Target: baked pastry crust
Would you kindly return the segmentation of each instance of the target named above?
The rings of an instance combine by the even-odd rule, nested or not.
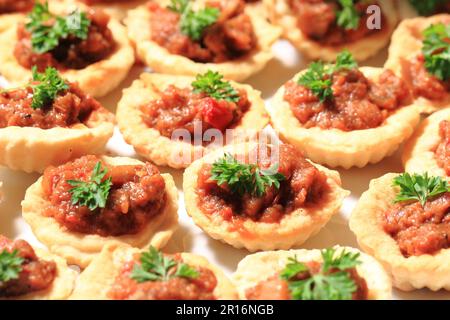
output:
[[[74,270],[68,267],[67,263],[64,259],[45,250],[37,248],[33,248],[40,259],[56,262],[57,274],[52,284],[49,288],[28,294],[6,299],[4,300],[60,300],[67,299],[73,291],[78,273]]]
[[[133,257],[133,255],[140,252],[140,250],[126,246],[107,245],[102,251],[84,271],[80,276],[73,293],[69,298],[72,300],[102,300],[109,299],[108,292],[113,284],[118,273],[122,267],[124,262],[130,261]],[[221,300],[237,299],[237,293],[233,284],[220,269],[210,263],[203,257],[189,253],[182,253],[181,256],[183,261],[189,265],[202,267],[210,269],[214,274],[218,282],[213,294]]]
[[[251,55],[232,61],[221,63],[197,63],[183,56],[172,54],[166,49],[151,40],[151,29],[149,23],[151,16],[150,11],[144,5],[130,11],[125,21],[130,39],[135,45],[138,58],[156,72],[167,74],[188,75],[192,76],[204,73],[209,70],[216,71],[224,75],[225,78],[231,79],[237,81],[241,81],[262,70],[265,66],[273,57],[271,49],[272,44],[277,40],[280,34],[280,29],[270,24],[260,13],[259,8],[252,6],[246,6],[246,12],[251,19],[258,42],[259,49]],[[157,2],[163,4],[168,4],[169,0],[162,0]],[[197,0],[197,3],[204,3],[205,0]]]
[[[405,169],[406,172],[417,173],[427,172],[433,176],[446,176],[445,170],[437,163],[435,155],[435,150],[441,140],[439,133],[439,125],[442,120],[450,120],[450,107],[439,111],[433,114],[423,121],[410,140],[406,143],[402,157]]]
[[[329,129],[325,130],[318,127],[308,128],[303,128],[302,125],[293,113],[288,102],[283,99],[286,87],[282,86],[266,107],[271,119],[274,129],[279,132],[282,138],[306,153],[306,157],[315,162],[332,167],[340,166],[347,169],[353,166],[363,167],[369,163],[376,163],[395,152],[401,143],[410,137],[420,119],[419,111],[415,104],[400,108],[387,118],[382,126],[365,130],[343,131],[336,129]],[[363,67],[359,69],[367,78],[376,79],[382,72],[382,68]],[[303,70],[292,79],[297,79]]]
[[[314,164],[318,169],[327,175],[327,180],[330,190],[320,204],[313,208],[300,208],[284,216],[279,223],[268,223],[256,222],[248,219],[242,224],[249,235],[243,235],[233,227],[233,222],[226,221],[218,215],[212,216],[207,216],[198,205],[197,183],[199,171],[204,163],[212,163],[225,153],[238,154],[245,154],[255,149],[257,145],[252,143],[231,145],[212,152],[191,164],[185,171],[183,177],[183,187],[186,210],[197,226],[213,238],[229,244],[236,248],[245,248],[250,251],[264,250],[287,249],[300,245],[310,237],[316,234],[331,218],[340,209],[343,199],[350,193],[342,188],[339,173]]]
[[[405,258],[402,254],[396,241],[388,234],[384,230],[381,221],[380,216],[392,204],[396,194],[396,190],[392,186],[392,179],[399,174],[389,173],[377,179],[371,180],[369,190],[363,193],[350,218],[350,228],[356,236],[360,246],[364,251],[377,259],[392,277],[394,286],[402,290],[408,291],[425,287],[435,291],[442,289],[450,290],[450,266],[448,262],[450,258],[450,249],[442,249],[434,255],[427,254]]]
[[[317,249],[310,250],[304,249],[297,249],[295,250],[261,252],[249,255],[239,262],[236,272],[233,274],[232,279],[238,290],[240,299],[246,300],[246,290],[254,287],[261,281],[274,274],[283,270],[289,258],[296,256],[298,261],[304,262],[315,261],[321,261],[321,250]],[[362,263],[356,267],[358,274],[365,279],[368,287],[368,300],[386,300],[391,299],[392,284],[388,275],[381,265],[375,259],[368,255],[361,252],[357,249],[349,247],[334,246],[338,253],[344,250],[347,252],[360,253],[359,259]]]
[[[111,30],[114,39],[116,43],[116,48],[107,58],[92,64],[80,70],[70,69],[61,71],[61,76],[72,82],[78,82],[80,88],[86,93],[96,97],[104,96],[118,86],[125,78],[134,63],[134,54],[133,49],[128,39],[126,29],[116,19],[110,19],[108,26]],[[25,68],[18,63],[13,53],[15,45],[17,41],[16,28],[17,24],[25,20],[25,16],[16,16],[13,26],[0,33],[0,46],[2,49],[0,52],[0,72],[9,82],[11,86],[15,86],[22,85],[28,82],[31,77],[31,70]],[[50,11],[60,13],[69,12],[74,9],[74,5],[56,2],[50,2]],[[0,25],[3,18],[0,16]]]
[[[126,17],[128,11],[146,2],[148,0],[122,0],[121,2],[90,5],[95,9],[100,9],[110,15],[111,17],[120,21]],[[79,0],[61,0],[66,1],[83,5],[87,5]]]
[[[386,18],[387,27],[384,31],[375,33],[365,38],[358,41],[337,46],[326,46],[307,38],[298,27],[296,15],[291,9],[287,0],[263,0],[271,22],[282,27],[283,31],[283,36],[290,41],[293,45],[310,59],[320,59],[326,61],[334,61],[339,53],[346,49],[351,52],[355,59],[359,61],[365,60],[373,56],[377,53],[389,43],[390,37],[395,28],[398,20],[396,9],[392,0],[378,0],[383,13]]]
[[[190,87],[195,77],[142,73],[139,79],[135,80],[130,88],[124,90],[122,97],[118,104],[117,111],[118,126],[126,141],[133,146],[140,155],[158,165],[167,165],[174,168],[185,168],[191,163],[192,159],[198,158],[211,149],[200,145],[194,145],[189,142],[175,141],[167,137],[161,135],[159,131],[146,125],[142,119],[140,107],[152,100],[157,99],[161,96],[158,91],[162,91],[170,85],[174,85],[181,88]],[[266,126],[269,121],[260,92],[247,85],[231,82],[233,87],[243,89],[247,92],[251,107],[243,116],[238,125],[232,129],[238,131],[247,130],[255,134]]]
[[[421,32],[432,24],[436,24],[441,22],[445,22],[449,23],[450,19],[450,14],[440,14],[429,17],[419,17],[403,20],[394,32],[391,41],[388,52],[388,58],[384,67],[393,70],[398,76],[402,76],[402,60],[412,60],[421,52],[422,44]],[[450,107],[450,93],[448,93],[445,99],[439,100],[432,100],[422,97],[417,98],[415,102],[420,108],[421,112],[427,113],[431,113],[442,108]]]
[[[105,146],[109,139],[113,135],[114,127],[114,116],[111,114],[106,115],[100,114],[91,119],[87,124],[79,123],[68,128],[56,127],[46,130],[35,127],[23,127],[13,126],[0,128],[0,165],[4,165],[12,169],[28,172],[41,172],[47,167],[51,165],[58,165],[86,154],[99,154],[104,150]]]
[[[163,211],[159,214],[142,230],[138,234],[113,237],[114,236],[103,237],[96,234],[85,234],[69,231],[60,225],[54,218],[42,215],[44,210],[48,205],[48,200],[45,199],[41,185],[42,177],[27,189],[24,200],[22,202],[22,214],[24,219],[30,226],[34,234],[38,240],[47,246],[50,251],[64,258],[71,264],[75,264],[84,269],[102,249],[106,244],[126,244],[140,248],[145,248],[151,245],[157,248],[161,248],[166,244],[173,234],[178,226],[178,197],[177,190],[172,177],[168,174],[162,174],[166,185],[166,191],[167,197],[165,206]],[[106,156],[102,159],[108,163],[114,165],[143,164],[136,159],[117,157],[111,158]]]

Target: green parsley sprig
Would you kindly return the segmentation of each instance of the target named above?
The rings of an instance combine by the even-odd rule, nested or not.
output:
[[[320,61],[314,62],[309,65],[307,70],[301,75],[297,81],[297,83],[311,90],[315,96],[317,96],[321,102],[333,99],[332,82],[331,78],[333,73],[343,70],[349,70],[357,68],[358,64],[354,59],[351,53],[347,51],[343,51],[338,55],[335,64],[327,64]]]
[[[70,35],[74,36],[80,39],[86,39],[88,35],[88,30],[91,23],[86,14],[77,10],[64,17],[54,15],[49,11],[48,2],[43,3],[37,2],[28,16],[29,20],[26,25],[26,30],[31,33],[31,42],[33,51],[40,54],[50,51],[58,46],[61,39],[65,39]]]
[[[226,184],[232,193],[236,193],[242,195],[246,193],[259,197],[263,196],[267,188],[273,186],[278,189],[280,188],[280,182],[285,180],[285,176],[278,172],[278,164],[276,164],[267,170],[260,169],[256,164],[247,164],[239,163],[231,154],[227,153],[222,157],[212,164],[211,179],[216,180],[218,185]]]
[[[360,20],[360,13],[356,10],[354,0],[338,0],[341,7],[336,13],[336,21],[337,25],[347,30],[353,29],[354,30],[358,28]]]
[[[87,206],[92,212],[98,208],[105,208],[106,204],[112,184],[112,178],[104,179],[107,173],[106,169],[101,170],[101,163],[100,161],[96,163],[89,182],[75,180],[67,180],[68,184],[74,187],[70,191],[72,204],[76,205],[77,204],[81,206]]]
[[[400,191],[398,192],[394,201],[395,203],[407,201],[419,201],[423,207],[428,200],[443,193],[450,192],[450,187],[448,183],[440,177],[429,177],[427,173],[422,174],[424,175],[404,173],[397,176],[393,179],[393,186],[400,187]]]
[[[296,300],[350,300],[353,294],[357,289],[357,285],[346,270],[353,268],[360,264],[359,258],[360,254],[343,251],[336,257],[336,250],[332,248],[321,250],[322,261],[323,260],[320,272],[309,275],[306,279],[300,280],[296,279],[297,275],[309,271],[308,267],[303,263],[298,261],[297,258],[289,258],[288,263],[284,269],[280,274],[280,278],[288,282],[288,286],[291,293],[292,298]]]
[[[211,7],[206,7],[197,11],[193,11],[189,0],[172,0],[170,5],[167,7],[171,10],[180,14],[181,15],[180,22],[180,29],[182,33],[186,35],[193,40],[196,41],[200,40],[202,37],[205,29],[216,22],[220,14],[220,9]]]
[[[148,252],[141,253],[140,264],[135,264],[130,276],[134,280],[140,283],[148,281],[167,281],[175,277],[188,278],[196,278],[199,276],[199,272],[185,263],[177,262],[173,259],[165,256],[151,245]]]
[[[422,51],[425,58],[425,67],[427,71],[441,80],[446,81],[450,79],[450,25],[445,25],[442,23],[432,25],[425,29],[423,33],[424,37]]]
[[[25,260],[19,256],[17,249],[11,252],[4,250],[0,252],[0,283],[2,283],[19,278],[19,275],[22,270],[22,264]]]
[[[38,109],[47,106],[52,103],[58,94],[64,91],[69,89],[69,86],[64,79],[60,77],[58,71],[54,68],[50,67],[46,68],[45,73],[38,73],[36,66],[33,66],[32,71],[32,82],[30,85],[33,91],[33,94],[31,107],[34,109]]]
[[[200,74],[196,76],[196,80],[192,84],[195,93],[204,93],[209,96],[217,100],[225,100],[231,102],[238,102],[240,99],[239,95],[236,89],[233,87],[229,81],[224,81],[223,77],[220,73],[209,70],[204,74]]]
[[[434,14],[441,4],[442,6],[448,0],[409,0],[409,3],[417,10],[420,15],[430,15]]]

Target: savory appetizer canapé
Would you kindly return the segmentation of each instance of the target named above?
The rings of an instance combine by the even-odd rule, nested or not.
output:
[[[85,268],[107,243],[122,243],[141,248],[151,245],[159,248],[165,245],[177,227],[177,192],[172,177],[167,174],[160,174],[158,169],[150,163],[144,163],[134,159],[115,157],[101,157],[89,155],[56,167],[50,167],[46,169],[43,176],[27,190],[22,206],[23,218],[27,221],[36,237],[54,253],[66,258],[68,262]]]
[[[312,161],[334,167],[339,166],[346,168],[354,166],[363,167],[369,163],[375,163],[394,152],[413,132],[420,119],[419,110],[412,102],[410,91],[404,81],[390,70],[368,67],[359,67],[349,52],[343,51],[334,64],[324,63],[320,61],[311,63],[307,69],[301,72],[279,89],[267,108],[273,127],[280,133],[281,137],[304,152]]]
[[[240,262],[233,277],[241,299],[256,300],[360,300],[391,299],[391,280],[380,264],[373,258],[353,248],[337,246],[321,250],[316,249],[312,250],[301,249],[297,250],[262,252],[249,255]]]
[[[159,165],[168,165],[175,168],[182,168],[188,166],[192,161],[208,151],[207,147],[212,143],[227,143],[231,136],[227,136],[228,130],[233,130],[232,134],[237,138],[242,138],[254,136],[268,124],[268,116],[265,111],[264,102],[260,96],[260,92],[249,86],[225,80],[218,72],[209,71],[194,77],[143,73],[139,79],[134,81],[131,87],[124,90],[122,98],[119,102],[117,110],[118,125],[126,141],[134,146],[137,152],[144,157]]]
[[[362,195],[350,218],[350,228],[355,234],[362,249],[380,261],[393,278],[394,287],[404,290],[411,290],[426,287],[432,290],[450,289],[450,281],[448,276],[450,271],[449,261],[450,257],[449,243],[450,235],[450,186],[444,178],[422,174],[387,174],[371,181],[369,190]]]
[[[181,74],[194,76],[199,73],[203,73],[210,69],[222,73],[226,78],[234,80],[242,80],[261,70],[273,56],[271,46],[279,36],[279,29],[269,24],[256,8],[246,5],[243,0],[220,0],[212,1],[198,0],[164,1],[150,1],[145,5],[131,11],[125,21],[128,28],[130,38],[135,44],[138,57],[147,65],[157,72],[169,74]]]
[[[77,273],[67,266],[66,261],[60,257],[51,254],[44,250],[33,248],[29,243],[24,240],[19,240],[13,241],[0,234],[0,299],[66,299],[72,292]]]
[[[75,289],[70,299],[79,300],[96,299],[133,300],[202,300],[225,299],[237,299],[237,293],[232,283],[219,269],[208,262],[205,258],[189,253],[179,253],[171,255],[165,254],[151,247],[145,252],[125,246],[114,246],[108,245],[102,251],[84,271],[79,278]]]
[[[347,49],[354,55],[357,60],[364,60],[378,53],[382,48],[388,44],[391,35],[397,23],[397,12],[392,0],[355,1],[325,0],[263,0],[272,23],[282,27],[285,37],[304,54],[311,59],[321,59],[327,61],[334,61],[341,50]]]
[[[427,172],[430,174],[445,177],[450,177],[450,108],[446,108],[433,114],[423,121],[420,126],[405,146],[402,159],[405,166],[405,171],[410,172]]]
[[[118,22],[100,11],[87,10],[85,7],[79,8],[55,1],[50,3],[36,3],[32,11],[26,17],[17,17],[16,22],[12,27],[0,34],[0,72],[9,81],[13,83],[25,83],[30,76],[32,67],[36,66],[39,71],[43,71],[48,67],[56,67],[68,80],[78,82],[82,90],[94,96],[102,96],[114,89],[126,76],[134,61],[134,53],[127,37],[125,28]]]
[[[238,248],[245,248],[251,251],[262,250],[287,249],[300,244],[320,230],[339,209],[348,192],[340,187],[340,178],[338,173],[314,164],[304,158],[302,154],[289,145],[274,145],[241,144],[228,146],[215,151],[196,161],[187,168],[184,174],[183,188],[187,213],[192,217],[195,223],[214,239],[220,240]]]
[[[32,78],[27,85],[10,89],[4,89],[0,91],[0,164],[16,170],[22,170],[28,172],[35,171],[42,172],[48,165],[57,165],[85,154],[102,152],[108,140],[113,135],[114,116],[96,100],[82,90],[77,83],[70,82],[62,78],[55,68],[50,67],[40,74],[36,68],[32,68]]]
[[[384,67],[391,69],[399,76],[403,78],[412,91],[414,97],[423,112],[429,113],[435,111],[440,108],[445,108],[450,106],[450,14],[443,14],[425,18],[421,17],[404,20],[394,32],[389,50],[389,56]]]

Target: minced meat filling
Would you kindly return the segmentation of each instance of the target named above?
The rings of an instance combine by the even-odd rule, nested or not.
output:
[[[254,287],[247,289],[246,294],[246,298],[250,300],[291,300],[292,298],[288,286],[288,282],[280,278],[278,273],[265,280],[261,281]],[[355,268],[351,268],[346,270],[356,285],[357,289],[352,296],[352,300],[368,300],[368,287],[365,279],[360,276]],[[312,260],[311,262],[305,263],[309,271],[298,274],[293,280],[298,281],[310,278],[312,274],[320,273],[321,267],[321,263]],[[336,272],[340,270],[330,270],[330,273]]]
[[[162,212],[166,200],[165,183],[157,168],[149,163],[141,165],[119,165],[115,166],[102,163],[102,168],[107,168],[107,175],[105,179],[112,177],[112,186],[108,196],[105,208],[98,208],[94,211],[90,211],[88,207],[72,203],[70,190],[73,188],[66,180],[89,181],[95,166],[101,159],[96,156],[85,156],[58,167],[50,167],[46,169],[43,176],[42,185],[44,195],[50,203],[46,209],[44,214],[52,217],[61,225],[72,231],[88,234],[98,234],[102,236],[118,236],[128,234],[135,234],[144,228],[151,219]]]
[[[148,126],[157,130],[164,136],[171,138],[174,131],[178,129],[187,129],[192,136],[195,132],[195,128],[201,126],[201,134],[210,129],[217,129],[223,131],[236,125],[250,106],[250,102],[247,97],[246,90],[238,90],[240,99],[237,103],[224,100],[216,100],[202,93],[194,93],[190,88],[180,88],[170,85],[161,94],[160,98],[149,103],[141,107],[142,115],[143,120]]]
[[[195,267],[195,269],[199,274],[196,278],[191,278],[173,277],[166,281],[148,281],[140,283],[134,280],[130,277],[132,270],[137,262],[131,261],[124,264],[111,289],[108,294],[112,299],[119,300],[209,300],[216,299],[214,295],[214,291],[217,285],[217,280],[213,272],[207,268]],[[180,261],[180,257],[176,255],[175,258]]]
[[[51,66],[61,70],[64,69],[83,69],[89,65],[104,59],[114,51],[116,45],[111,30],[108,28],[109,16],[101,11],[94,11],[92,10],[87,13],[88,18],[91,22],[89,27],[87,39],[83,40],[71,35],[64,39],[60,39],[58,46],[51,51],[41,54],[35,53],[32,48],[31,41],[31,35],[26,29],[24,24],[19,25],[17,31],[17,36],[18,40],[14,50],[14,54],[19,64],[26,68],[30,69],[34,66],[38,67],[38,71],[43,72],[47,67]]]
[[[5,282],[0,282],[0,297],[14,297],[46,289],[52,284],[57,274],[57,269],[56,264],[52,261],[45,261],[40,259],[36,254],[33,248],[24,240],[20,240],[12,241],[0,234],[0,252],[7,251],[12,253],[16,250],[18,253],[18,257],[22,258],[21,270],[17,279],[12,279]]]
[[[179,25],[180,19],[180,14],[172,11],[154,2],[149,2],[148,7],[152,15],[156,18],[150,20],[151,26],[151,32],[152,40],[161,46],[167,49],[170,53],[184,56],[194,61],[206,63],[208,62],[219,63],[237,59],[251,52],[257,45],[256,37],[250,17],[244,11],[246,3],[242,0],[227,0],[229,1],[219,3],[213,0],[207,4],[210,7],[216,7],[220,9],[221,13],[217,21],[212,25],[205,29],[201,39],[198,42],[193,40],[181,32]]]
[[[435,153],[438,164],[443,168],[448,176],[450,176],[450,121],[445,120],[440,123],[439,129],[439,133],[441,138],[441,141],[438,146]]]
[[[366,10],[369,5],[378,3],[375,1],[357,1],[355,7],[361,17],[359,24],[357,28],[348,30],[341,27],[337,24],[337,10],[341,8],[337,0],[289,0],[289,4],[297,18],[298,22],[298,26],[307,37],[322,44],[333,46],[354,42],[368,36],[369,35],[381,31],[377,29],[372,30],[367,27],[368,14],[366,14]],[[382,25],[385,29],[387,23],[383,16]]]
[[[0,14],[18,12],[24,12],[26,11],[31,10],[35,2],[35,0],[0,0]]]
[[[321,101],[311,90],[292,81],[288,82],[285,86],[284,100],[288,102],[295,116],[305,128],[317,127],[325,129],[335,128],[344,131],[360,130],[378,127],[383,124],[384,120],[394,111],[405,104],[411,96],[405,83],[390,70],[385,70],[379,77],[377,81],[368,80],[361,71],[354,69],[352,70],[345,70],[335,73],[331,77],[333,94],[334,98]]]
[[[416,58],[402,61],[402,70],[403,76],[406,82],[410,87],[415,97],[423,97],[432,100],[439,100],[445,98],[450,92],[450,80],[443,81],[428,72],[424,64],[425,62],[423,54],[416,57]]]
[[[396,240],[403,255],[407,257],[410,256],[416,256],[424,254],[433,254],[442,249],[448,249],[450,242],[450,193],[446,193],[426,202],[424,207],[418,202],[397,204],[388,209],[383,216],[383,222],[384,230]]]
[[[304,158],[300,152],[290,145],[281,145],[279,152],[278,172],[285,176],[285,180],[281,181],[280,189],[276,189],[274,186],[268,187],[262,197],[254,196],[246,193],[242,196],[230,192],[226,185],[218,185],[216,180],[211,179],[211,164],[204,164],[199,173],[198,184],[199,206],[206,215],[219,215],[227,221],[235,221],[245,219],[251,219],[261,222],[274,223],[278,222],[287,214],[301,207],[315,206],[328,190],[327,177]],[[268,159],[258,159],[257,165],[264,170],[270,167],[274,164]]]
[[[77,85],[72,83],[69,89],[58,95],[51,105],[43,108],[34,109],[31,107],[32,103],[33,93],[31,87],[0,91],[0,129],[11,126],[28,127],[35,127],[43,129],[50,129],[56,127],[68,127],[80,123],[86,123],[95,116],[93,112],[95,110],[98,117],[98,112],[106,114],[108,113],[98,101],[91,97],[83,93]]]

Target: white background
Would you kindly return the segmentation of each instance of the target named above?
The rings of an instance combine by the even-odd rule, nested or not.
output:
[[[385,159],[379,164],[367,166],[361,169],[339,170],[344,188],[352,192],[351,196],[346,199],[340,212],[315,236],[307,241],[302,247],[309,248],[323,248],[337,244],[358,247],[355,238],[348,227],[348,219],[352,210],[361,194],[368,188],[369,181],[388,172],[402,172],[402,167],[400,159],[401,149],[394,156]],[[198,228],[194,224],[185,212],[182,192],[182,170],[175,170],[168,168],[160,168],[162,172],[168,172],[172,174],[180,191],[180,206],[179,210],[180,222],[179,229],[166,248],[169,252],[186,251],[201,254],[220,267],[228,274],[232,273],[241,259],[249,253],[245,250],[239,250],[210,238]],[[23,238],[35,245],[40,245],[35,239],[28,226],[21,217],[20,203],[27,187],[37,180],[39,175],[12,171],[5,168],[0,168],[0,181],[4,182],[3,190],[5,197],[4,202],[0,206],[0,233],[12,238]],[[279,87],[305,67],[306,63],[293,47],[285,41],[280,41],[273,46],[276,57],[262,72],[246,81],[262,92],[264,98],[269,103],[271,97]],[[394,298],[401,299],[450,299],[450,292],[434,292],[424,289],[407,293],[394,289]],[[116,105],[121,96],[122,88],[128,87],[135,78],[143,71],[143,67],[134,67],[127,80],[116,90],[100,101],[114,113]],[[108,146],[108,152],[116,155],[136,157],[133,148],[124,142],[117,129]],[[368,61],[364,65],[381,66],[386,58],[385,50],[375,58]]]

